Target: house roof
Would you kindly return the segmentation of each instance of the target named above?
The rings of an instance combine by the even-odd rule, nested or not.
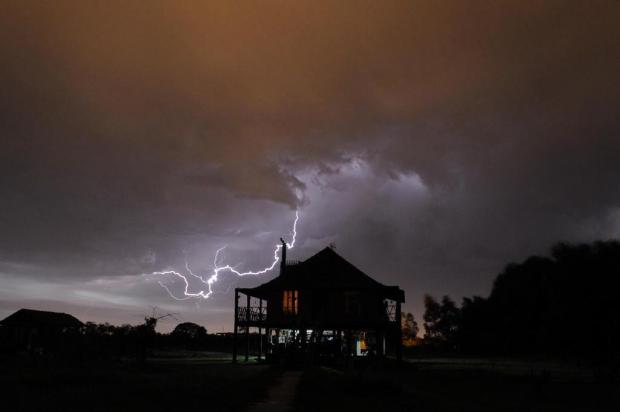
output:
[[[336,289],[359,290],[374,290],[384,293],[384,297],[399,300],[404,303],[404,292],[396,286],[387,286],[373,279],[338,254],[331,248],[325,248],[306,260],[295,264],[287,264],[284,273],[270,281],[252,289],[243,289],[242,292],[251,292],[253,296],[265,295],[274,290],[297,289]]]
[[[65,313],[61,313],[28,309],[21,309],[16,312],[1,321],[0,320],[0,325],[5,326],[31,326],[40,327],[44,326],[61,328],[66,327],[79,327],[83,326],[83,323],[73,316]]]

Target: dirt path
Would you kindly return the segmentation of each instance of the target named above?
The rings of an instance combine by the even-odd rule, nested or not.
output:
[[[278,412],[291,411],[295,397],[297,387],[301,378],[302,372],[298,371],[287,371],[279,378],[269,390],[267,397],[264,401],[252,405],[248,408],[248,412],[262,412],[266,411],[273,412]]]

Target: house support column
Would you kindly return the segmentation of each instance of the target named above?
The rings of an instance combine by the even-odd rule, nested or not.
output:
[[[381,329],[377,329],[376,332],[376,351],[377,357],[382,358],[386,357],[385,356],[385,335],[383,330]]]
[[[232,359],[233,363],[237,363],[237,346],[238,330],[239,298],[239,293],[237,288],[235,288],[234,295],[235,295],[234,302],[234,321],[233,338]]]
[[[250,319],[250,306],[251,296],[248,294],[246,294],[246,323],[245,332],[246,336],[245,355],[245,360],[247,363],[249,359],[250,341],[250,331],[249,327]]]
[[[270,328],[266,328],[265,337],[265,346],[266,344],[265,351],[265,358],[267,358],[267,355],[271,353],[270,352],[272,349],[272,329]]]
[[[397,361],[402,362],[402,345],[403,347],[402,338],[402,321],[401,302],[397,300],[396,307],[396,324],[397,322],[396,329],[396,355]]]
[[[259,344],[258,353],[258,358],[259,362],[262,359],[263,347],[262,326],[259,326],[258,331]],[[263,301],[259,297],[259,324],[262,322],[262,307]]]
[[[346,349],[346,353],[347,357],[351,357],[354,353],[355,351],[352,331],[347,329],[344,333],[345,335]]]

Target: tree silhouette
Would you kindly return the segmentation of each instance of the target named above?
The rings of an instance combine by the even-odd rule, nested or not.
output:
[[[424,319],[425,335],[425,339],[428,343],[440,346],[444,348],[451,347],[455,345],[460,323],[460,311],[452,299],[447,295],[443,297],[440,304],[435,298],[429,295],[425,295],[424,299],[425,307]]]
[[[426,294],[424,297],[424,301],[425,311],[423,316],[425,333],[424,339],[431,342],[441,339],[439,328],[438,326],[440,321],[441,313],[441,305],[437,302],[435,298],[430,295]]]
[[[437,327],[441,336],[443,341],[451,345],[454,345],[458,333],[461,314],[459,309],[451,298],[447,295],[442,298],[442,302],[440,308],[440,319]]]
[[[620,324],[618,317],[617,291],[620,285],[620,241],[607,241],[573,245],[561,242],[552,247],[550,257],[531,256],[521,263],[511,263],[498,275],[488,298],[475,297],[463,299],[457,340],[460,347],[469,352],[494,353],[510,355],[523,354],[545,354],[564,357],[586,357],[616,369],[620,352]],[[430,337],[443,336],[441,305],[429,300],[429,321],[425,313],[425,322],[430,325]]]
[[[404,340],[412,340],[416,338],[419,331],[418,325],[412,313],[403,312],[401,317],[402,321],[402,334]]]
[[[194,323],[190,322],[185,322],[177,325],[173,331],[171,335],[175,338],[188,341],[195,339],[201,339],[207,336],[207,329],[204,327]]]

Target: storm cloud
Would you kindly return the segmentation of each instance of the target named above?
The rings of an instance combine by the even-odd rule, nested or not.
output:
[[[212,300],[177,302],[141,274],[182,265],[186,256],[198,270],[209,271],[216,249],[227,244],[226,260],[249,269],[268,264],[276,240],[290,231],[295,209],[300,209],[299,244],[292,256],[301,259],[334,242],[338,252],[383,283],[401,285],[408,295],[407,309],[420,313],[422,293],[461,295],[486,294],[494,277],[507,262],[546,251],[555,240],[580,241],[618,237],[620,230],[620,2],[616,1],[516,1],[420,2],[413,1],[255,2],[49,2],[7,1],[0,5],[0,310],[4,314],[26,305],[71,311],[79,317],[132,323],[157,304],[208,326],[230,328],[232,284],[251,285],[266,280],[222,276],[221,288]]]

